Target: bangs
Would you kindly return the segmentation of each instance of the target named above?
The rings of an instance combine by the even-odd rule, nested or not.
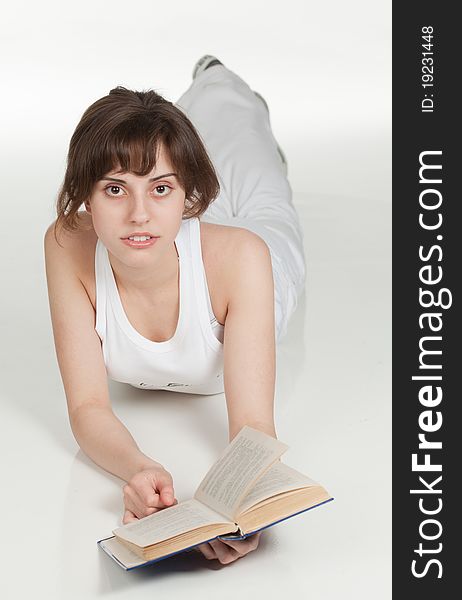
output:
[[[162,127],[155,127],[156,124],[139,118],[135,120],[125,121],[111,131],[102,144],[98,144],[102,151],[101,155],[97,157],[94,164],[98,165],[97,169],[102,176],[112,171],[130,172],[140,176],[145,176],[155,168],[159,153],[162,146],[169,159],[168,147],[165,143],[166,133]]]

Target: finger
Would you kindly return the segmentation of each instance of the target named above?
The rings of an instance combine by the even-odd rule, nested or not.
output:
[[[239,553],[244,554],[256,549],[258,545],[261,533],[259,532],[251,536],[250,536],[243,540],[222,540],[223,542],[239,552]]]
[[[130,486],[126,486],[124,489],[124,501],[125,507],[131,511],[139,519],[143,518],[152,514],[156,512],[162,508],[157,502],[158,506],[151,507],[146,505],[141,499],[134,489]]]
[[[156,489],[156,483],[155,478],[152,476],[148,478],[142,477],[134,478],[124,489],[139,512],[151,514],[156,510],[147,510],[153,508],[157,510],[164,508],[165,506],[161,500],[159,494]]]
[[[124,499],[124,504],[127,509],[134,513],[137,518],[142,518],[145,514],[145,510],[148,508],[143,502],[132,486],[128,485],[123,487]]]
[[[132,511],[125,509],[123,519],[123,524],[126,524],[138,520]]]
[[[210,543],[204,543],[197,546],[196,545],[196,549],[200,552],[208,559],[216,559],[217,557],[215,552],[209,544]]]
[[[258,533],[254,535],[249,538],[249,544],[252,550],[256,549],[258,546],[260,540],[261,532],[258,532]]]
[[[156,481],[157,485],[157,491],[159,492],[161,501],[166,505],[172,505],[174,502],[174,493],[173,480],[171,474],[167,471],[164,470],[157,473]]]
[[[123,499],[125,508],[135,515],[139,514],[140,508],[135,500],[135,495],[133,491],[129,485],[125,485],[123,488]]]
[[[160,495],[153,490],[152,485],[150,488],[146,488],[135,490],[138,496],[138,500],[141,505],[146,507],[159,509],[158,508],[163,508],[163,504],[160,498]]]
[[[209,543],[215,552],[220,563],[225,564],[232,562],[243,555],[233,548],[228,546],[219,540],[213,540],[209,542]]]
[[[174,495],[173,482],[171,474],[164,470],[154,473],[148,473],[145,478],[141,479],[134,487],[143,505],[159,508],[163,508],[174,504]]]
[[[151,494],[147,493],[143,496],[138,495],[140,499],[140,503],[151,513],[156,511],[161,510],[169,506],[173,506],[178,504],[178,499],[174,498],[173,502],[169,504],[162,500],[160,494]]]
[[[155,479],[152,475],[148,475],[145,477],[140,477],[137,479],[133,479],[131,483],[128,487],[133,493],[132,497],[134,502],[140,507],[150,507],[159,508],[163,505],[160,500],[160,496],[156,488],[156,483]]]

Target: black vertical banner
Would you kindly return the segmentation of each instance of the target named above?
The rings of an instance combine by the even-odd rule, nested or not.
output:
[[[461,531],[461,502],[462,472],[459,462],[462,433],[459,407],[462,397],[457,380],[462,373],[460,280],[462,276],[462,198],[456,182],[462,170],[458,138],[462,129],[458,93],[460,73],[460,24],[455,14],[455,6],[448,2],[394,2],[393,9],[393,594],[395,598],[443,599],[461,596],[458,581],[462,578],[462,570],[457,540]]]

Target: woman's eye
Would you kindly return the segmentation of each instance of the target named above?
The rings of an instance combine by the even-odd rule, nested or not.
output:
[[[155,190],[161,190],[160,196],[166,196],[169,192],[172,189],[168,186],[164,185],[163,185],[156,186]]]
[[[107,186],[105,189],[106,193],[109,190],[111,190],[111,193],[110,195],[120,195],[118,194],[112,194],[113,191],[116,190],[121,190],[120,186],[112,185],[111,186]]]

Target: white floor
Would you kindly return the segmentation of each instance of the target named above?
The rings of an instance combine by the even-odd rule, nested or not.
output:
[[[391,597],[391,211],[389,3],[353,0],[347,5],[337,0],[334,7],[288,0],[282,21],[278,3],[269,2],[264,13],[239,0],[225,29],[213,4],[203,0],[171,6],[173,16],[162,20],[149,3],[141,2],[138,14],[116,0],[108,11],[98,5],[59,8],[50,0],[39,5],[30,2],[27,12],[13,7],[1,55],[11,57],[4,74],[1,157],[4,168],[1,197],[2,271],[0,370],[1,550],[2,579],[0,589],[1,599],[91,600],[97,598],[174,598],[271,599],[308,597],[318,600],[384,600]],[[289,176],[305,234],[308,277],[306,293],[278,350],[276,421],[278,437],[290,446],[283,461],[324,484],[336,500],[265,531],[258,550],[227,566],[195,556],[180,556],[134,572],[123,572],[95,543],[121,523],[123,482],[94,465],[78,448],[68,424],[66,404],[53,346],[43,262],[43,233],[53,218],[53,203],[62,174],[70,136],[85,107],[118,84],[136,89],[154,87],[175,101],[188,84],[194,61],[205,52],[215,52],[268,99],[275,132],[289,160]],[[190,499],[201,478],[228,441],[224,396],[200,397],[140,390],[110,383],[113,407],[145,452],[162,462],[172,473],[178,500]],[[190,24],[195,23],[202,36],[191,35]]]
[[[288,593],[326,599],[390,598],[391,579],[390,554],[391,531],[390,436],[390,293],[388,245],[389,209],[386,204],[341,197],[296,197],[304,226],[309,270],[307,293],[294,316],[288,336],[278,348],[276,415],[278,437],[290,445],[283,461],[325,484],[336,501],[284,522],[264,533],[258,550],[226,567],[197,557],[178,557],[138,571],[124,572],[97,547],[96,540],[109,534],[120,522],[122,511],[121,482],[92,464],[79,450],[70,431],[43,296],[18,297],[14,323],[7,321],[3,364],[1,449],[3,482],[2,566],[7,574],[2,583],[2,598],[22,598],[33,589],[48,599],[100,598],[111,592],[125,598],[166,597],[174,591],[175,598],[203,598],[219,591],[222,598],[280,597]],[[187,500],[227,440],[226,408],[223,396],[202,397],[138,390],[110,382],[114,408],[145,452],[163,462],[173,475],[178,500]]]

